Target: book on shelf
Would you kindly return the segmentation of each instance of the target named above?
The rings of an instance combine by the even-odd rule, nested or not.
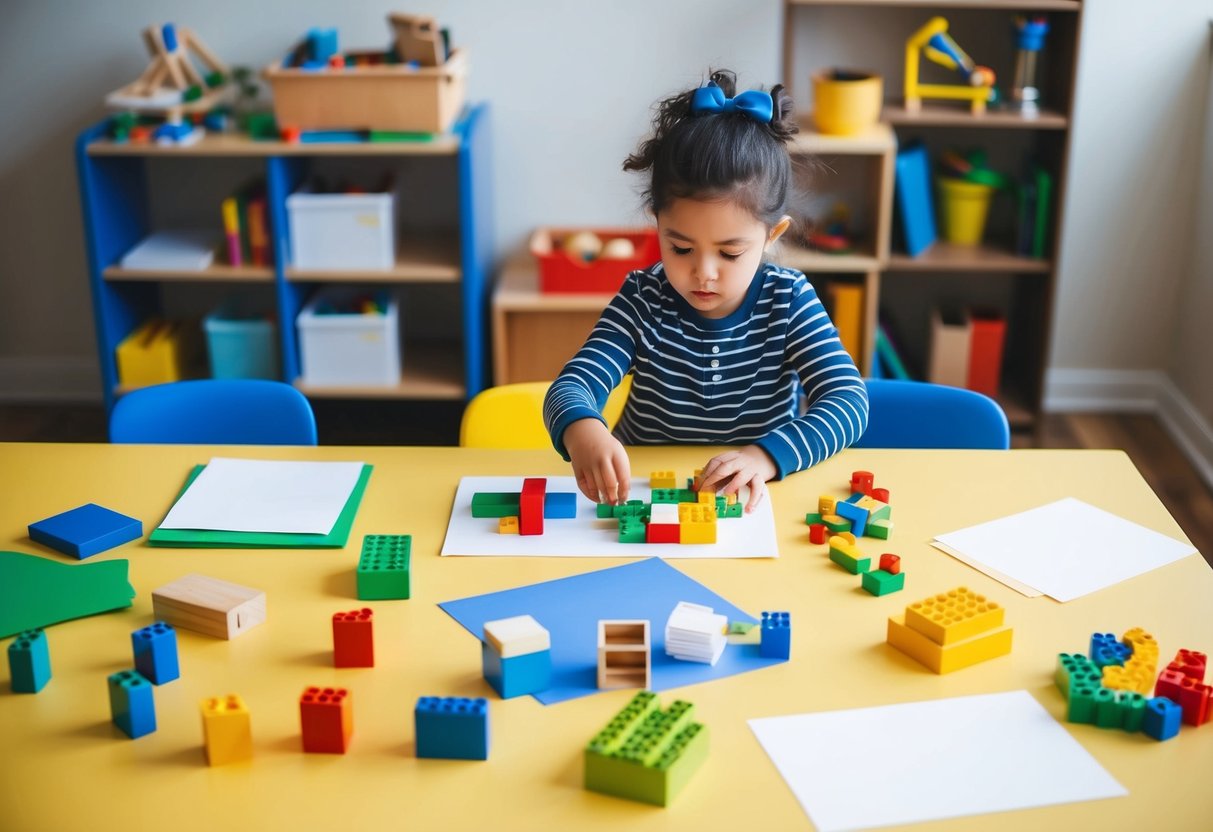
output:
[[[906,251],[911,256],[916,256],[926,250],[936,241],[937,235],[931,185],[930,163],[925,146],[919,141],[913,141],[897,152],[895,163],[895,201]]]
[[[1041,165],[1033,165],[1031,171],[1019,184],[1017,192],[1017,207],[1015,248],[1018,255],[1044,259],[1047,249],[1051,202],[1053,186],[1050,174]]]
[[[154,232],[139,242],[121,258],[120,265],[124,268],[138,270],[148,270],[201,271],[211,266],[218,241],[217,235],[211,229],[178,229]]]
[[[857,364],[862,364],[864,291],[863,286],[835,281],[828,285],[827,291],[830,298],[831,316],[838,332],[841,343]]]
[[[885,377],[901,380],[908,380],[912,379],[898,350],[889,335],[885,325],[882,323],[878,325],[875,337],[875,359],[879,360]]]
[[[999,391],[1006,326],[1005,320],[997,311],[971,309],[967,315],[970,330],[969,357],[966,387],[995,398]]]
[[[222,201],[221,211],[229,265],[238,266],[244,265],[271,266],[268,214],[264,184],[261,180],[254,180],[242,186],[231,196]]]
[[[934,383],[960,387],[966,387],[968,376],[971,336],[969,319],[962,310],[949,307],[945,308],[937,307],[932,312],[927,380]]]

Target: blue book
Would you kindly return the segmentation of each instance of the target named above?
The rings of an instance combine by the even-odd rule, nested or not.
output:
[[[897,152],[895,167],[896,182],[895,199],[902,227],[906,250],[910,256],[916,256],[933,244],[937,237],[930,179],[930,164],[925,146],[916,140]]]

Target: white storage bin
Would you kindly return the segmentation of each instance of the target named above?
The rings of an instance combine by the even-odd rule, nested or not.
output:
[[[346,309],[356,297],[369,294],[350,291],[326,291],[318,294],[301,311],[296,319],[301,351],[302,380],[306,385],[341,387],[374,386],[397,386],[401,379],[401,348],[398,298],[388,295],[386,314],[333,313],[316,311],[327,308]]]
[[[395,192],[373,193],[313,193],[308,186],[289,196],[286,201],[289,223],[292,265],[300,269],[392,269],[395,264]]]

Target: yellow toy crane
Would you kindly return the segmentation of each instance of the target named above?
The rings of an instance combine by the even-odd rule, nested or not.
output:
[[[974,64],[972,60],[947,33],[948,23],[944,17],[934,17],[907,39],[905,54],[905,109],[910,112],[919,112],[923,98],[934,98],[969,101],[972,113],[977,115],[985,112],[987,103],[994,99],[995,75],[990,68]],[[968,85],[924,84],[919,82],[919,52],[933,62],[962,74],[968,80]]]

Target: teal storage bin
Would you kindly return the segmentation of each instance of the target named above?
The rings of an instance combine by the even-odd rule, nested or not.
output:
[[[211,376],[217,379],[280,379],[276,326],[272,319],[234,315],[223,308],[206,316],[203,324],[206,337]]]

